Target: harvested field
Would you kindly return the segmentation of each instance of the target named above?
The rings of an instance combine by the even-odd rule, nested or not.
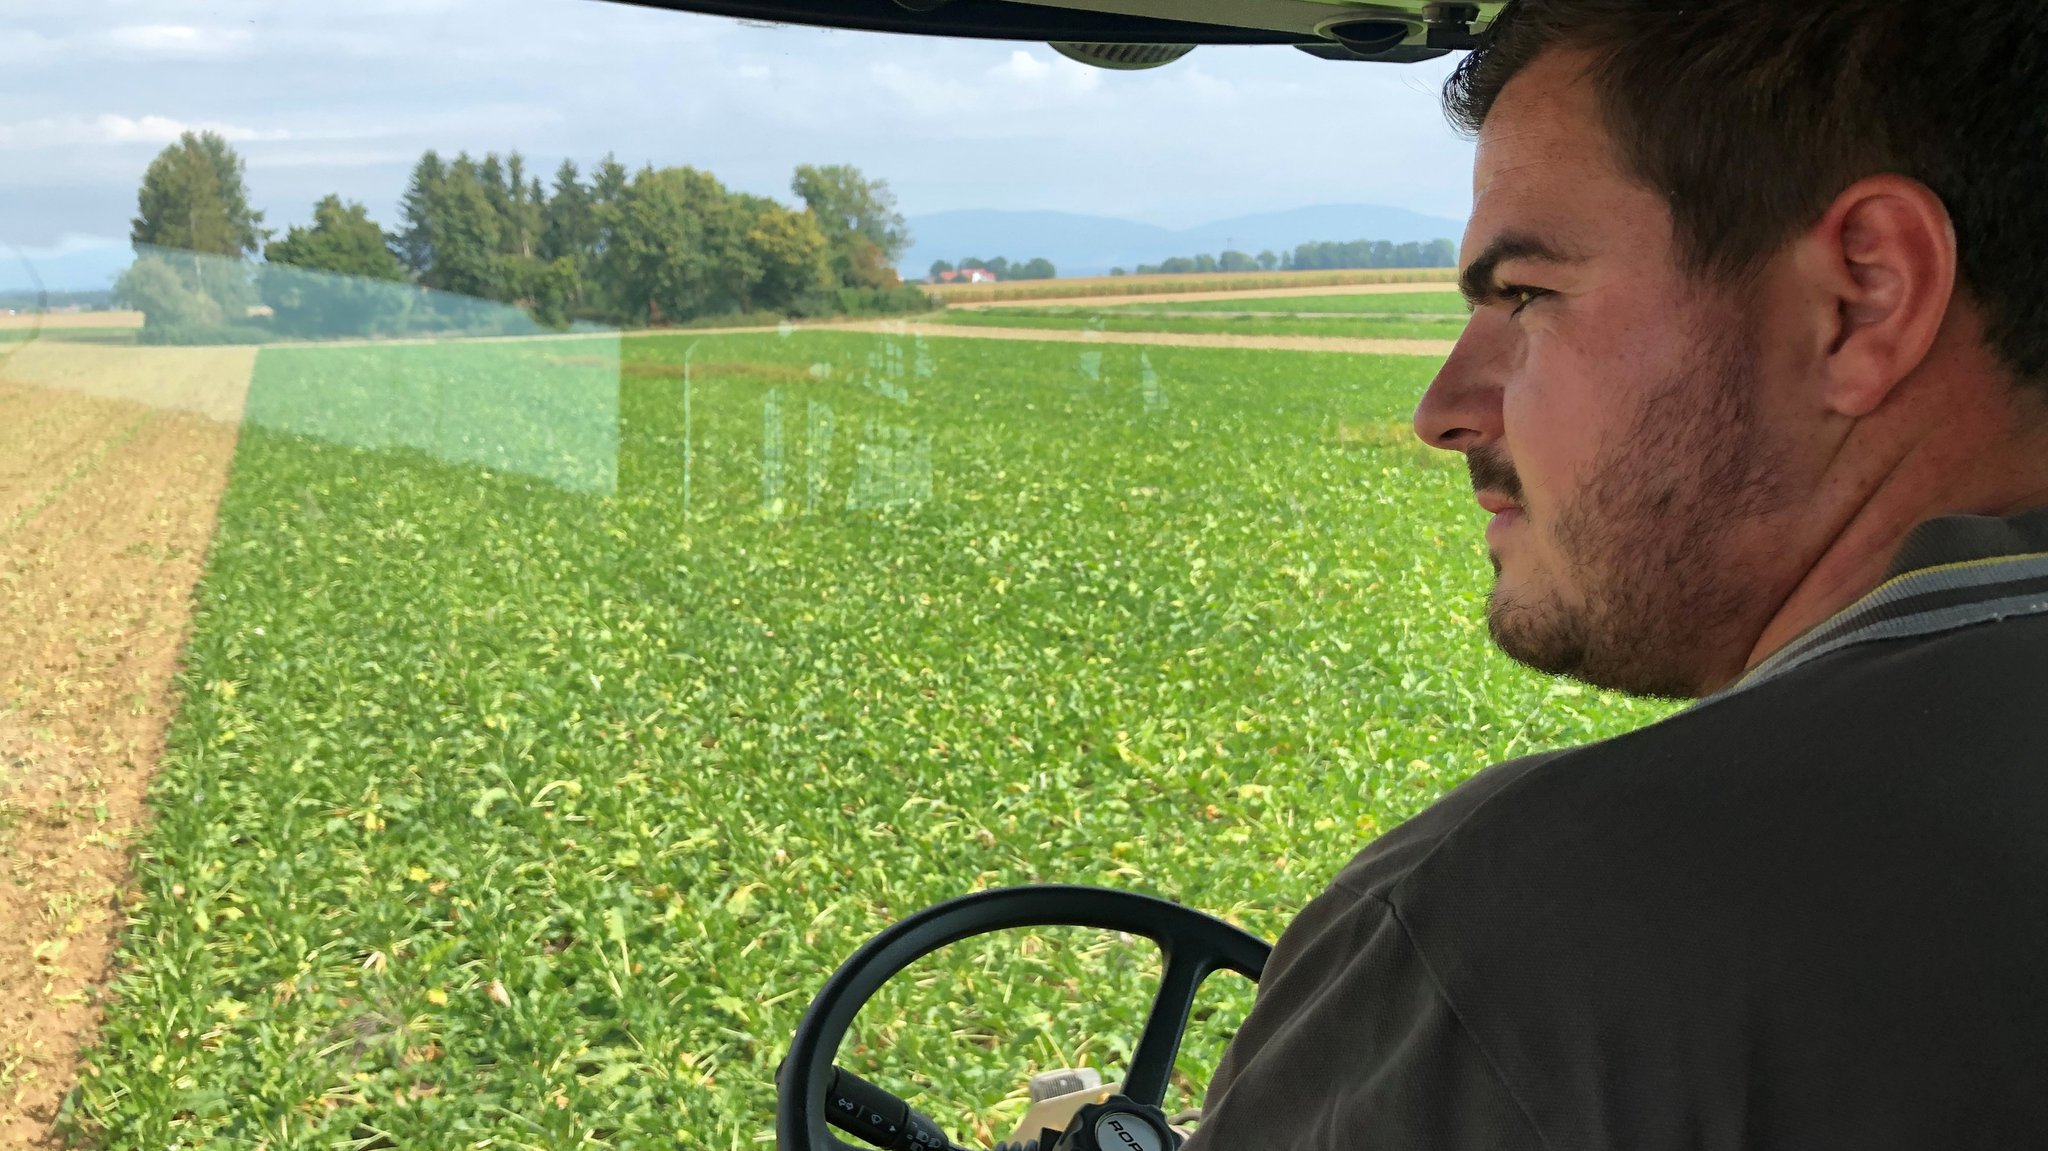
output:
[[[1326,285],[1351,286],[1398,283],[1411,285],[1452,282],[1456,276],[1455,268],[1427,268],[1423,269],[1351,269],[1068,278],[972,284],[924,285],[926,293],[953,305],[1011,299],[1033,299],[1041,302],[1059,297],[1082,297],[1094,299],[1132,295],[1153,296],[1163,293],[1212,293],[1255,289],[1266,295],[1273,290]]]
[[[77,1074],[76,1054],[96,1030],[109,956],[124,918],[129,846],[144,815],[143,797],[174,705],[172,679],[188,625],[190,604],[232,455],[253,349],[118,349],[36,343],[0,361],[0,851],[8,881],[0,884],[0,1148],[47,1146],[50,1123]]]
[[[84,328],[141,328],[144,318],[142,312],[126,311],[85,312],[37,314],[20,314],[0,316],[0,330],[40,329],[53,330]]]

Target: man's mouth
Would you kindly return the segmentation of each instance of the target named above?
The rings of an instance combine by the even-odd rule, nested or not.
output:
[[[1498,515],[1504,512],[1521,510],[1519,503],[1501,494],[1485,491],[1477,492],[1477,501],[1484,510],[1493,515]]]

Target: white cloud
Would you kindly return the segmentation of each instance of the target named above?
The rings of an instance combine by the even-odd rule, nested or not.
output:
[[[159,115],[135,117],[107,113],[96,116],[50,117],[11,124],[0,124],[0,148],[32,149],[87,145],[163,145],[175,142],[184,132],[214,132],[235,143],[291,139],[291,133],[284,129],[257,129],[213,121],[190,123]]]
[[[59,258],[84,252],[99,251],[128,247],[130,242],[126,237],[121,237],[65,232],[60,235],[54,244],[44,246],[15,249],[13,255],[34,262]]]
[[[119,26],[105,32],[106,42],[123,51],[148,55],[193,56],[219,56],[236,52],[252,39],[247,30],[164,24]]]
[[[1011,51],[1007,60],[989,69],[988,75],[994,79],[1036,90],[1055,89],[1074,94],[1092,92],[1101,86],[1103,73],[1098,69],[1059,57],[1048,63],[1024,48]]]
[[[990,74],[998,78],[1005,78],[1024,83],[1033,83],[1051,74],[1051,65],[1039,60],[1028,51],[1020,49],[1012,51],[1008,60],[990,69]]]
[[[765,80],[772,77],[772,71],[768,66],[756,64],[740,65],[736,72],[740,78],[748,80]]]
[[[101,114],[92,123],[100,138],[111,143],[170,144],[187,132],[213,132],[234,143],[286,140],[293,136],[288,129],[258,129],[214,121],[189,123],[162,116],[147,115],[138,119],[114,114]]]

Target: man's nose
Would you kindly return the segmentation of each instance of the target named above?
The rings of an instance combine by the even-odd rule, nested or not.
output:
[[[1498,369],[1499,357],[1481,330],[1487,317],[1475,314],[1420,401],[1412,419],[1415,434],[1430,447],[1463,452],[1497,441],[1503,436],[1502,391]]]

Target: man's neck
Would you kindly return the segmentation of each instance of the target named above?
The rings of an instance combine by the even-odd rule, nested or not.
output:
[[[1838,478],[1851,511],[1820,555],[1790,592],[1759,636],[1743,668],[1753,668],[1804,633],[1880,586],[1907,535],[1924,522],[1947,515],[2009,516],[2048,504],[2048,448],[2040,431],[2015,434],[2008,423],[1996,431],[1981,427],[1974,436],[1950,425],[1947,432],[1918,439],[1874,478]]]

